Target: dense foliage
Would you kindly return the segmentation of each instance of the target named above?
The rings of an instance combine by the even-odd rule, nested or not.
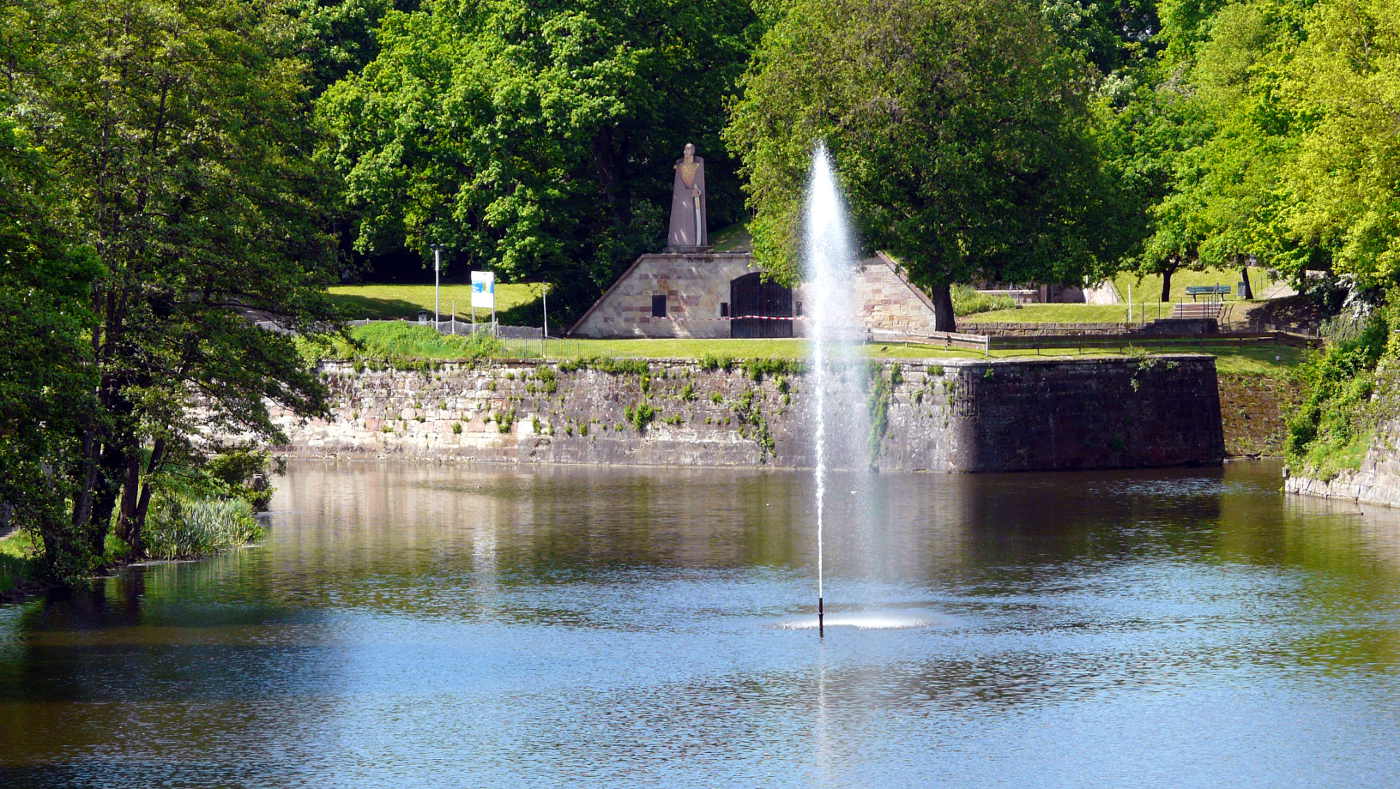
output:
[[[426,259],[433,244],[441,244],[449,261],[497,271],[506,281],[543,280],[558,284],[559,307],[591,301],[634,256],[662,247],[673,161],[689,141],[708,159],[712,225],[737,218],[737,188],[718,136],[724,121],[724,99],[742,70],[755,17],[742,0],[647,0],[622,6],[601,0],[553,2],[428,0],[416,13],[388,13],[378,33],[379,55],[362,70],[331,87],[319,102],[319,114],[334,140],[328,158],[345,180],[344,199],[355,217],[355,247],[366,254],[406,247]]]
[[[765,37],[746,78],[726,137],[743,158],[757,256],[764,266],[794,280],[799,211],[812,147],[823,140],[833,155],[855,224],[865,245],[891,253],[903,263],[911,280],[932,292],[939,329],[953,329],[950,285],[971,280],[1072,282],[1106,270],[1116,251],[1110,184],[1102,177],[1089,129],[1087,100],[1092,74],[1081,58],[1062,48],[1037,11],[1020,0],[897,0],[872,5],[864,0],[799,0]]]
[[[1297,368],[1295,374],[1303,389],[1304,398],[1289,418],[1285,449],[1290,466],[1297,472],[1327,480],[1344,470],[1357,468],[1362,460],[1381,418],[1396,415],[1382,413],[1388,401],[1373,398],[1379,380],[1387,378],[1392,385],[1398,372],[1395,363],[1400,357],[1396,347],[1400,335],[1394,332],[1395,307],[1370,315],[1356,331],[1348,331],[1336,336],[1323,352],[1318,353]]]
[[[325,292],[334,264],[322,210],[329,182],[313,162],[304,63],[297,54],[300,30],[291,4],[232,0],[192,4],[173,0],[26,0],[9,5],[0,19],[10,98],[0,122],[0,178],[14,186],[19,232],[7,235],[3,290],[33,338],[4,344],[0,369],[18,368],[17,392],[6,391],[0,439],[6,459],[26,471],[2,493],[11,516],[41,535],[49,574],[67,578],[103,560],[110,528],[135,556],[145,554],[142,529],[154,495],[174,467],[198,466],[210,449],[197,438],[208,427],[275,436],[266,407],[271,400],[308,414],[321,410],[324,389],[287,334],[259,329],[252,318],[273,322],[286,331],[313,332],[330,313]]]
[[[709,164],[711,227],[748,220],[760,261],[778,278],[793,279],[798,202],[813,144],[827,141],[865,246],[893,252],[937,302],[940,327],[952,327],[951,288],[974,281],[1075,282],[1124,270],[1162,275],[1164,299],[1175,271],[1230,265],[1247,281],[1260,266],[1378,316],[1365,332],[1346,334],[1305,370],[1306,400],[1290,426],[1289,458],[1322,473],[1366,444],[1374,383],[1390,374],[1392,295],[1400,280],[1400,0],[724,0],[19,0],[0,4],[0,526],[23,525],[41,547],[49,576],[71,579],[111,557],[113,543],[142,555],[146,515],[177,495],[180,475],[218,482],[195,499],[259,499],[246,461],[221,459],[197,438],[208,426],[270,436],[269,401],[316,414],[325,394],[308,361],[327,352],[369,362],[491,352],[482,342],[367,330],[363,342],[315,340],[335,316],[324,286],[352,274],[350,247],[421,275],[432,244],[442,245],[451,271],[489,267],[505,280],[549,280],[554,309],[586,305],[636,254],[662,246],[673,160],[693,141]]]

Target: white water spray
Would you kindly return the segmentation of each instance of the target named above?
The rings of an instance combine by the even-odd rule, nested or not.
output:
[[[861,378],[863,333],[855,302],[856,254],[830,158],[824,144],[819,143],[813,155],[804,210],[804,280],[806,331],[809,342],[809,367],[814,390],[813,431],[815,452],[818,608],[818,630],[824,636],[824,534],[830,473],[834,468],[867,469],[866,445],[868,422]]]

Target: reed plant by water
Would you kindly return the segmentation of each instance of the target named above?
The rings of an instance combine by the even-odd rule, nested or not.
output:
[[[208,555],[253,541],[263,535],[263,529],[254,516],[251,502],[241,498],[209,498],[178,495],[160,496],[153,502],[144,533],[147,553],[150,557],[160,559],[190,558]]]

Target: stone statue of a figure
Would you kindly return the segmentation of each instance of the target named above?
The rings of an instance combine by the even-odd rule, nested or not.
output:
[[[695,251],[708,248],[707,218],[704,167],[704,160],[695,154],[695,146],[688,142],[684,148],[683,157],[675,165],[675,170],[667,251],[678,252]]]

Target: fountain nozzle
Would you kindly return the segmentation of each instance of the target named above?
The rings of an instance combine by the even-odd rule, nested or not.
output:
[[[819,595],[818,602],[818,620],[819,638],[824,638],[824,607],[823,598]]]

